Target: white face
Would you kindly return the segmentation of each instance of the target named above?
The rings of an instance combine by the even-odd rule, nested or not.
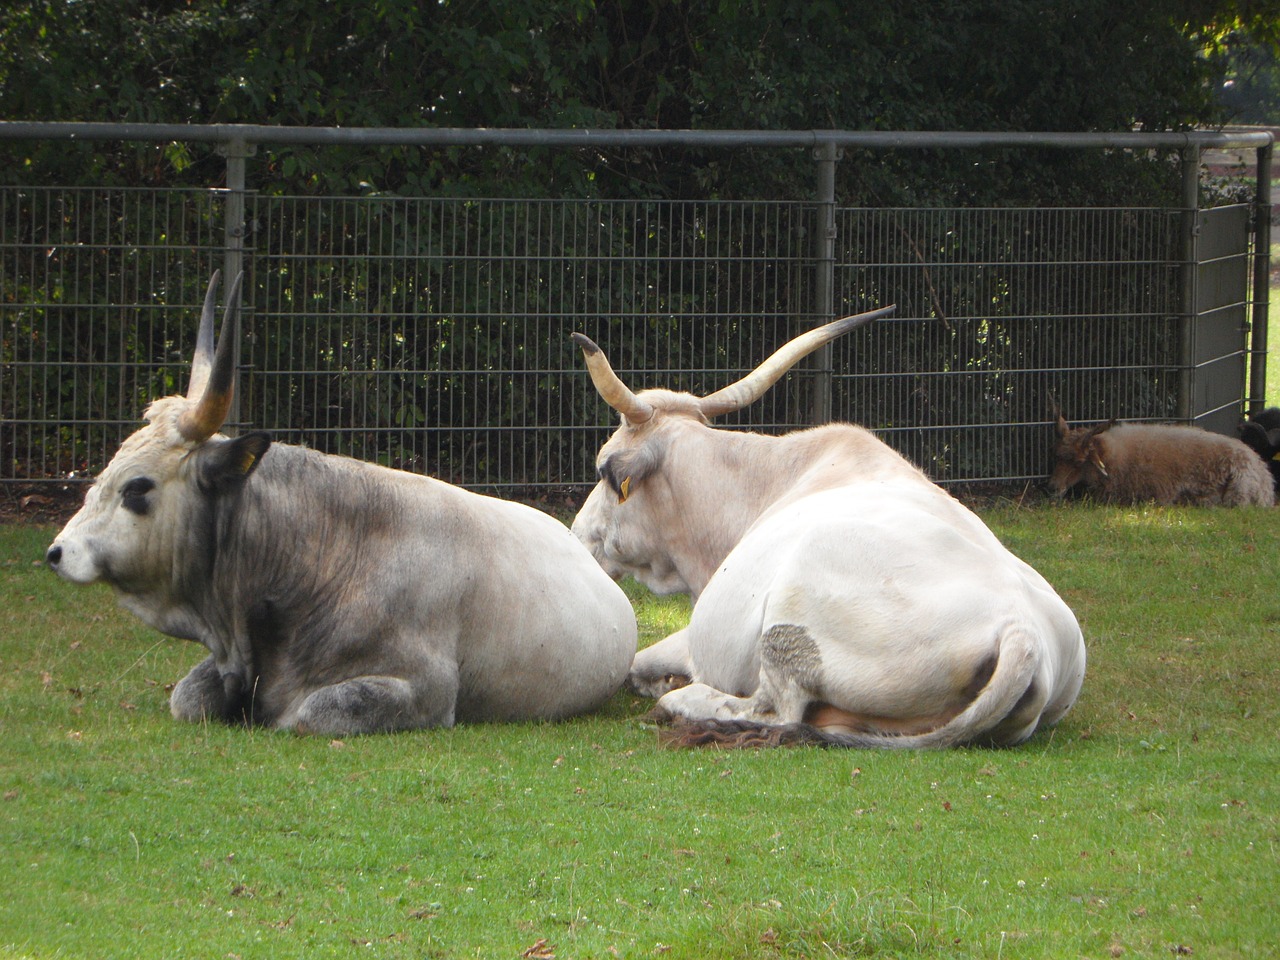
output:
[[[180,475],[188,446],[177,440],[171,418],[162,407],[151,423],[129,437],[88,492],[83,506],[59,533],[45,556],[50,567],[64,579],[81,584],[103,580],[123,589],[138,585],[166,582],[171,567],[167,541],[176,525],[173,515],[185,484]]]
[[[650,499],[640,485],[630,488],[623,503],[607,481],[601,480],[587,498],[572,525],[572,530],[610,577],[617,580],[629,574],[656,594],[690,593],[690,587],[677,568],[659,532],[651,528],[657,522],[650,509]]]

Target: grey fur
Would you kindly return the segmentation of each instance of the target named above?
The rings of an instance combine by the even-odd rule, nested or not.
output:
[[[800,686],[812,690],[820,689],[822,681],[822,658],[818,645],[805,627],[793,624],[776,624],[765,631],[761,638],[761,653],[762,659],[784,673]]]
[[[181,720],[214,718],[336,735],[453,724],[457,720],[553,719],[596,707],[622,684],[634,647],[634,617],[624,596],[562,525],[530,508],[480,496],[425,478],[296,447],[272,444],[242,483],[222,484],[203,461],[233,460],[226,439],[214,438],[185,459],[194,482],[151,523],[186,532],[162,566],[174,571],[168,584],[103,572],[130,608],[162,631],[206,644],[211,653],[173,691],[170,710]],[[60,542],[76,540],[74,520]]]
[[[202,643],[211,653],[175,686],[170,704],[174,717],[195,722],[213,718],[333,735],[354,734],[452,724],[456,721],[554,719],[597,708],[621,686],[635,650],[636,626],[630,602],[562,523],[530,507],[473,494],[433,479],[272,442],[261,432],[228,439],[214,433],[226,395],[206,404],[218,381],[196,363],[191,396],[157,399],[146,412],[148,424],[127,438],[45,555],[50,568],[74,583],[108,582],[128,609],[165,634]],[[236,311],[230,308],[218,347],[234,340]]]

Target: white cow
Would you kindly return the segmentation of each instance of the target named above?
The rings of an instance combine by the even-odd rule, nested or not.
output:
[[[686,720],[686,742],[813,740],[858,747],[941,747],[971,743],[1013,745],[1064,716],[1078,695],[1085,671],[1085,647],[1075,616],[1042,576],[1007,550],[976,516],[867,430],[843,423],[776,436],[713,429],[707,421],[753,402],[799,359],[853,327],[892,312],[888,308],[819,327],[791,341],[743,380],[703,398],[659,389],[634,393],[616,376],[596,344],[576,333],[598,392],[621,416],[621,425],[597,455],[599,481],[572,527],[610,576],[632,575],[658,593],[689,592],[694,602],[689,626],[637,654],[630,672],[632,687],[659,700],[659,711]]]
[[[256,431],[231,439],[217,433],[228,412],[232,382],[232,345],[237,335],[239,279],[232,291],[215,357],[212,345],[216,273],[206,298],[189,396],[158,399],[147,411],[148,424],[127,439],[47,552],[47,564],[69,582],[111,584],[126,607],[158,631],[204,644],[210,654],[175,686],[170,703],[175,718],[195,721],[210,718],[334,735],[451,725],[457,720],[553,719],[597,708],[621,686],[636,649],[636,625],[630,602],[562,523],[532,508],[471,493],[430,478],[279,443]]]

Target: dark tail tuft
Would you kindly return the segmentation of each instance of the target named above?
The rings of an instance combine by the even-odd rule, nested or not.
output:
[[[816,727],[806,724],[767,725],[748,721],[692,720],[671,716],[664,711],[654,711],[649,716],[657,722],[669,724],[659,732],[659,745],[673,748],[712,747],[726,749],[753,749],[802,746],[839,747],[862,746],[851,738],[826,733]]]
[[[679,749],[684,748],[711,747],[726,749],[755,749],[785,747],[814,747],[848,749],[913,749],[939,747],[941,743],[922,743],[919,737],[884,734],[832,732],[807,723],[772,725],[740,720],[692,720],[674,715],[656,706],[645,718],[663,727],[659,730],[658,741],[661,746]]]

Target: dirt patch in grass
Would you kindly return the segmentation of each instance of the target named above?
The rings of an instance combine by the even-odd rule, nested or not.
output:
[[[85,486],[78,484],[46,483],[0,484],[0,524],[28,523],[33,524],[63,524],[79,509],[83,501]]]

